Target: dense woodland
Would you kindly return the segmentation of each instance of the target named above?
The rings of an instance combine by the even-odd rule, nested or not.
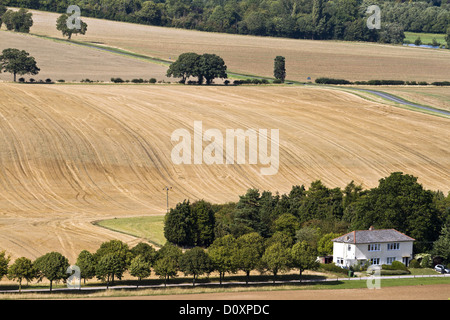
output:
[[[402,43],[404,31],[440,33],[446,33],[450,25],[450,0],[403,1],[395,0],[249,0],[80,0],[3,0],[4,5],[64,13],[69,5],[77,4],[80,8],[82,16],[94,17],[153,25],[183,28],[217,32],[310,39],[329,39],[369,41],[376,41],[392,43]],[[381,30],[371,30],[366,27],[366,21],[369,15],[366,11],[368,6],[376,4],[381,8]]]
[[[436,248],[435,243],[446,228],[450,227],[450,193],[445,195],[440,191],[433,191],[425,189],[414,176],[397,172],[380,180],[378,187],[366,190],[351,181],[344,189],[327,187],[320,180],[312,182],[308,189],[302,185],[293,186],[288,194],[274,194],[269,191],[260,191],[256,189],[249,189],[246,194],[239,197],[239,201],[225,204],[215,205],[202,200],[191,203],[187,200],[178,204],[167,214],[165,224],[165,235],[167,240],[181,246],[208,246],[217,238],[229,235],[237,238],[245,234],[256,232],[265,239],[281,238],[290,245],[296,242],[305,240],[322,254],[332,254],[319,246],[322,237],[333,238],[350,231],[368,229],[371,225],[377,229],[393,228],[415,239],[414,249],[416,253],[431,252]]]

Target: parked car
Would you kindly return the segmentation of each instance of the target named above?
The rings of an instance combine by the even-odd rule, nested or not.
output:
[[[450,273],[450,269],[445,267],[445,266],[441,264],[438,264],[434,267],[435,271],[442,273]]]

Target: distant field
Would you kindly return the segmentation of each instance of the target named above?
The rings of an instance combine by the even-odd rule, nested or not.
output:
[[[27,81],[32,78],[45,81],[48,77],[54,81],[62,79],[67,82],[78,81],[85,79],[105,81],[110,81],[111,77],[132,80],[130,79],[137,78],[149,79],[153,77],[159,80],[169,80],[165,76],[167,67],[135,59],[104,51],[97,50],[73,44],[57,42],[32,36],[30,35],[11,32],[2,30],[0,33],[0,51],[7,48],[18,48],[26,51],[36,58],[37,64],[41,70],[38,75],[27,75],[23,76]],[[0,73],[0,80],[9,81],[13,81],[13,76],[8,73]]]
[[[141,239],[93,225],[93,221],[163,214],[166,208],[166,194],[163,188],[168,185],[173,187],[169,194],[169,206],[188,198],[192,201],[202,199],[216,203],[235,201],[251,187],[285,194],[294,185],[303,184],[308,187],[312,181],[319,179],[328,187],[343,187],[353,180],[367,189],[378,185],[378,180],[396,170],[415,175],[426,188],[448,192],[450,176],[449,128],[447,119],[370,102],[348,93],[322,88],[291,86],[209,87],[170,85],[27,85],[2,83],[0,87],[0,209],[0,248],[5,248],[12,257],[25,256],[33,258],[53,250],[60,251],[73,261],[82,249],[96,250],[103,241],[118,238],[132,245]],[[171,151],[175,144],[170,138],[172,131],[182,128],[193,131],[193,121],[203,121],[204,130],[214,128],[223,132],[227,129],[263,128],[280,130],[280,168],[275,176],[262,176],[259,170],[264,165],[175,165],[171,160]]]
[[[310,76],[313,80],[318,77],[342,78],[352,80],[389,79],[425,81],[431,82],[449,80],[448,70],[450,69],[450,51],[414,48],[372,43],[354,42],[301,40],[211,33],[180,29],[156,27],[88,18],[83,18],[88,24],[87,35],[74,37],[74,39],[116,47],[141,54],[174,61],[182,52],[215,53],[223,57],[230,71],[239,73],[273,77],[273,62],[276,55],[286,56],[287,78],[291,80],[304,81]],[[59,14],[33,11],[34,24],[30,33],[63,38],[54,25]]]
[[[433,43],[432,42],[434,37],[440,44],[446,45],[445,34],[422,33],[406,32],[405,32],[405,37],[404,41],[408,41],[412,43],[419,37],[420,37],[423,44]]]
[[[102,227],[110,229],[115,231],[132,235],[138,238],[144,239],[154,244],[159,247],[165,244],[166,240],[164,236],[164,215],[155,215],[151,216],[137,217],[102,220],[95,223]]]

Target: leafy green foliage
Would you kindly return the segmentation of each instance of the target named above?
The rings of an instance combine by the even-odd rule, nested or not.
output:
[[[36,75],[40,70],[37,66],[34,57],[29,56],[29,53],[24,50],[21,50],[13,48],[9,48],[3,50],[0,56],[0,72],[2,71],[14,74],[14,81],[16,81],[16,75],[22,75],[29,74]]]
[[[21,257],[16,260],[10,267],[8,271],[8,279],[13,280],[17,280],[19,284],[19,292],[21,291],[22,285],[22,281],[25,280],[28,282],[32,281],[36,277],[36,273],[35,269],[31,260],[25,257]]]
[[[50,282],[50,291],[52,291],[52,285],[53,281],[65,280],[69,275],[65,272],[69,266],[68,259],[58,252],[50,252],[36,259],[34,263],[35,270],[37,271],[37,277],[41,280],[46,277]]]
[[[61,32],[63,36],[68,36],[69,41],[74,33],[75,35],[80,34],[84,35],[86,33],[87,29],[87,24],[83,21],[80,18],[80,28],[69,28],[67,25],[67,20],[69,19],[69,15],[67,14],[63,14],[57,18],[56,26],[57,30]]]

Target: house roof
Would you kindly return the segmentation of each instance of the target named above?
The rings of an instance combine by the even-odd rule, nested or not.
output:
[[[332,240],[333,242],[356,243],[372,243],[391,242],[412,241],[416,240],[394,229],[370,229],[368,230],[356,230],[343,235]]]

